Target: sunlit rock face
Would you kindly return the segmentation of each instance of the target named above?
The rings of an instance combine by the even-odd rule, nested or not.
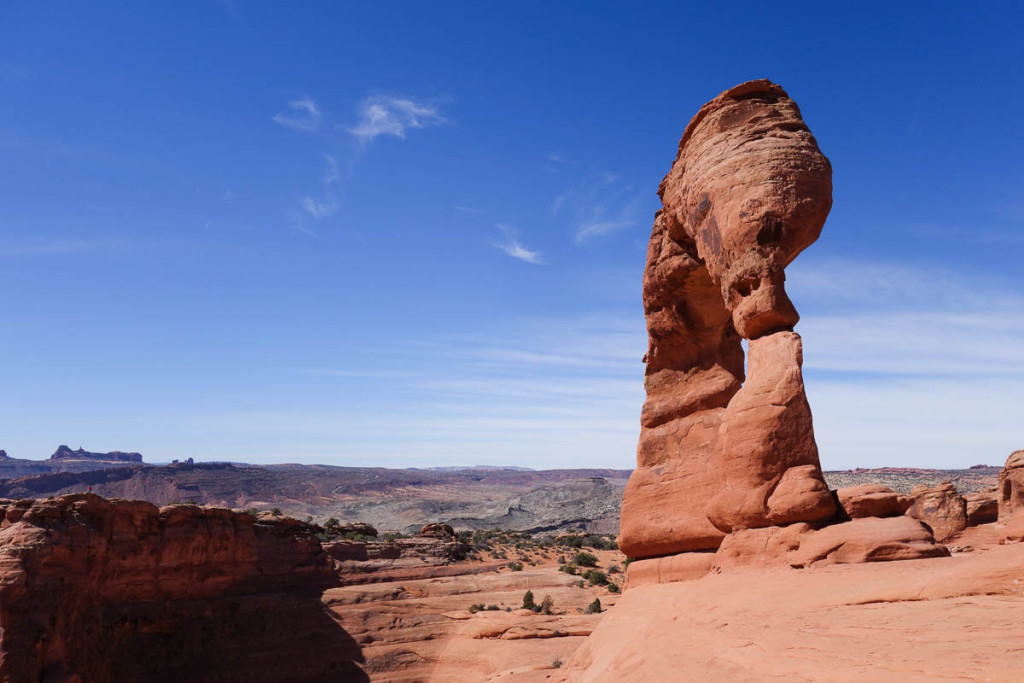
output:
[[[718,547],[725,535],[733,530],[828,519],[836,514],[835,504],[822,477],[802,375],[802,340],[792,329],[800,317],[785,292],[785,267],[819,236],[831,206],[831,167],[803,120],[794,101],[777,84],[761,79],[736,86],[704,105],[686,128],[675,162],[658,189],[664,206],[656,215],[648,250],[643,296],[649,339],[638,463],[623,496],[620,547],[630,557],[646,557]],[[745,378],[742,339],[749,340],[748,372]]]

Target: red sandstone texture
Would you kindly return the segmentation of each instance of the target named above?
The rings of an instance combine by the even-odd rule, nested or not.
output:
[[[968,523],[967,506],[965,499],[958,494],[954,486],[947,481],[932,487],[922,485],[916,486],[911,492],[912,503],[906,514],[929,525],[938,541],[944,542],[953,538],[966,528]]]
[[[999,511],[998,516],[1000,520],[1008,519],[1016,513],[1024,508],[1024,450],[1019,450],[1012,453],[1007,459],[1004,469],[1000,472],[998,482],[998,501]]]
[[[305,523],[268,514],[257,517],[224,509],[181,505],[158,508],[146,502],[107,500],[89,493],[42,501],[4,502],[0,511],[0,681],[206,681],[210,682],[366,680],[356,663],[362,658],[357,644],[325,610],[319,598],[325,588],[337,582],[333,564]]]
[[[676,159],[659,190],[664,205],[655,218],[644,277],[644,303],[649,339],[638,465],[624,493],[619,545],[631,557],[645,557],[718,547],[729,530],[829,519],[836,509],[822,476],[801,374],[802,342],[792,330],[799,318],[784,289],[784,268],[819,235],[831,205],[831,168],[792,100],[777,84],[762,80],[737,85],[703,106],[685,130]],[[744,377],[743,338],[750,340],[749,373]]]

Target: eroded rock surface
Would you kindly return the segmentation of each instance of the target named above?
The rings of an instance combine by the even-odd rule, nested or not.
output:
[[[659,187],[663,206],[655,218],[644,277],[644,303],[649,339],[638,465],[623,495],[620,545],[629,556],[644,557],[717,547],[731,529],[823,520],[834,516],[835,505],[822,477],[801,373],[802,353],[800,338],[791,330],[799,318],[784,289],[784,268],[819,235],[831,205],[831,168],[792,100],[779,86],[763,79],[735,86],[702,107],[685,130],[674,165]],[[742,339],[750,340],[749,375],[745,377]]]
[[[259,518],[225,509],[182,505],[159,508],[142,501],[107,500],[92,494],[75,494],[51,500],[4,502],[0,511],[0,680],[15,681],[283,681],[366,680],[356,663],[361,657],[359,646],[325,610],[319,596],[337,582],[334,566],[306,524],[293,519],[268,515]]]
[[[1024,450],[1017,450],[1009,456],[1003,469],[1000,473],[998,481],[999,509],[999,516],[1000,520],[1008,519],[1016,513],[1024,508]]]
[[[911,491],[912,503],[905,514],[926,523],[932,528],[937,541],[944,542],[953,538],[967,527],[967,506],[965,500],[950,482],[945,482],[933,487],[919,485]]]

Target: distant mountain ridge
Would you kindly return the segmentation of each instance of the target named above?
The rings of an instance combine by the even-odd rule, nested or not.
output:
[[[143,463],[142,455],[136,452],[128,452],[114,451],[106,453],[89,452],[80,447],[76,450],[71,449],[65,445],[60,445],[54,453],[50,456],[50,460],[94,460],[106,462],[120,462]]]

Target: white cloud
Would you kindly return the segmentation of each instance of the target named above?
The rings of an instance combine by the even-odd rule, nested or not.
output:
[[[511,257],[533,264],[542,264],[541,253],[525,248],[519,241],[515,230],[506,226],[498,225],[499,229],[504,233],[505,237],[504,241],[497,241],[492,243],[498,248]]]
[[[327,154],[323,154],[328,166],[328,169],[324,177],[323,181],[325,185],[330,185],[337,182],[341,179],[339,168],[336,158]]]
[[[333,215],[337,211],[337,206],[333,199],[320,200],[307,196],[300,197],[300,203],[303,209],[315,220]]]
[[[409,98],[382,96],[373,96],[365,99],[359,104],[360,119],[356,125],[347,130],[361,141],[369,142],[381,135],[390,135],[405,139],[407,130],[424,128],[441,124],[446,122],[435,105],[417,102]]]
[[[288,106],[299,116],[278,113],[271,119],[279,124],[292,129],[306,132],[310,132],[317,129],[322,118],[321,112],[315,101],[308,97],[302,98],[288,102]]]
[[[607,172],[603,172],[567,190],[555,198],[551,213],[553,218],[566,213],[573,225],[574,240],[577,245],[582,245],[594,239],[641,225],[642,201],[645,195],[637,192],[630,186],[621,184],[617,175]]]

